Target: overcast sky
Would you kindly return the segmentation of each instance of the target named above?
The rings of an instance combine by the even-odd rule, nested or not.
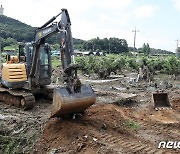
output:
[[[57,14],[61,11],[61,8],[67,8],[69,12],[72,24],[72,31],[73,37],[86,40],[98,37],[103,38],[116,37],[126,39],[129,45],[129,46],[133,46],[134,33],[132,31],[136,26],[139,31],[137,34],[136,43],[136,47],[142,47],[143,43],[149,43],[150,47],[172,51],[174,52],[177,44],[175,40],[180,39],[180,0],[0,0],[0,4],[2,4],[4,8],[4,15],[17,19],[29,25],[38,27],[42,25],[53,16]]]

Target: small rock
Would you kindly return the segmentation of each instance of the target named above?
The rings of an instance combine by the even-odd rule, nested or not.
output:
[[[84,143],[78,143],[77,148],[77,152],[80,152],[82,149],[83,147],[84,149],[85,145]]]
[[[84,138],[88,138],[88,136],[86,135],[84,135]]]
[[[48,153],[51,154],[57,154],[59,151],[60,150],[55,148],[53,149]]]

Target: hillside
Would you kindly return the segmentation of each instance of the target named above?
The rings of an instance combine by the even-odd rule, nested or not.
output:
[[[12,46],[17,44],[17,42],[25,41],[26,42],[30,42],[34,40],[34,32],[36,28],[37,27],[31,27],[31,26],[21,22],[21,21],[15,19],[2,15],[0,15],[0,42],[2,46],[2,47],[7,46]],[[55,44],[55,43],[59,44],[59,39],[58,35],[55,35],[53,36],[46,41],[51,44]],[[79,39],[74,39],[74,42],[78,42]]]
[[[0,17],[0,37],[3,39],[13,38],[15,40],[19,42],[20,41],[31,41],[33,40],[34,30],[36,29],[26,24],[12,18],[2,15]]]

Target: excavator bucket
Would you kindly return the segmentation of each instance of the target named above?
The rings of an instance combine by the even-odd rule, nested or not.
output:
[[[51,113],[51,118],[54,117],[63,117],[63,116],[82,112],[95,103],[96,100],[95,95],[91,87],[86,85],[82,85],[81,88],[80,93],[77,93],[73,94],[65,87],[58,88],[54,89],[53,99],[53,103]]]
[[[165,92],[156,92],[152,94],[152,101],[154,105],[154,108],[158,110],[158,109],[171,108],[171,106],[168,96],[169,95]]]

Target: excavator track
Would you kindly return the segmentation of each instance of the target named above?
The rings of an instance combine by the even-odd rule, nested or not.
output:
[[[0,101],[1,101],[7,104],[21,108],[25,109],[23,110],[28,110],[33,108],[35,103],[35,98],[33,94],[25,90],[13,90],[2,87],[0,87]]]

